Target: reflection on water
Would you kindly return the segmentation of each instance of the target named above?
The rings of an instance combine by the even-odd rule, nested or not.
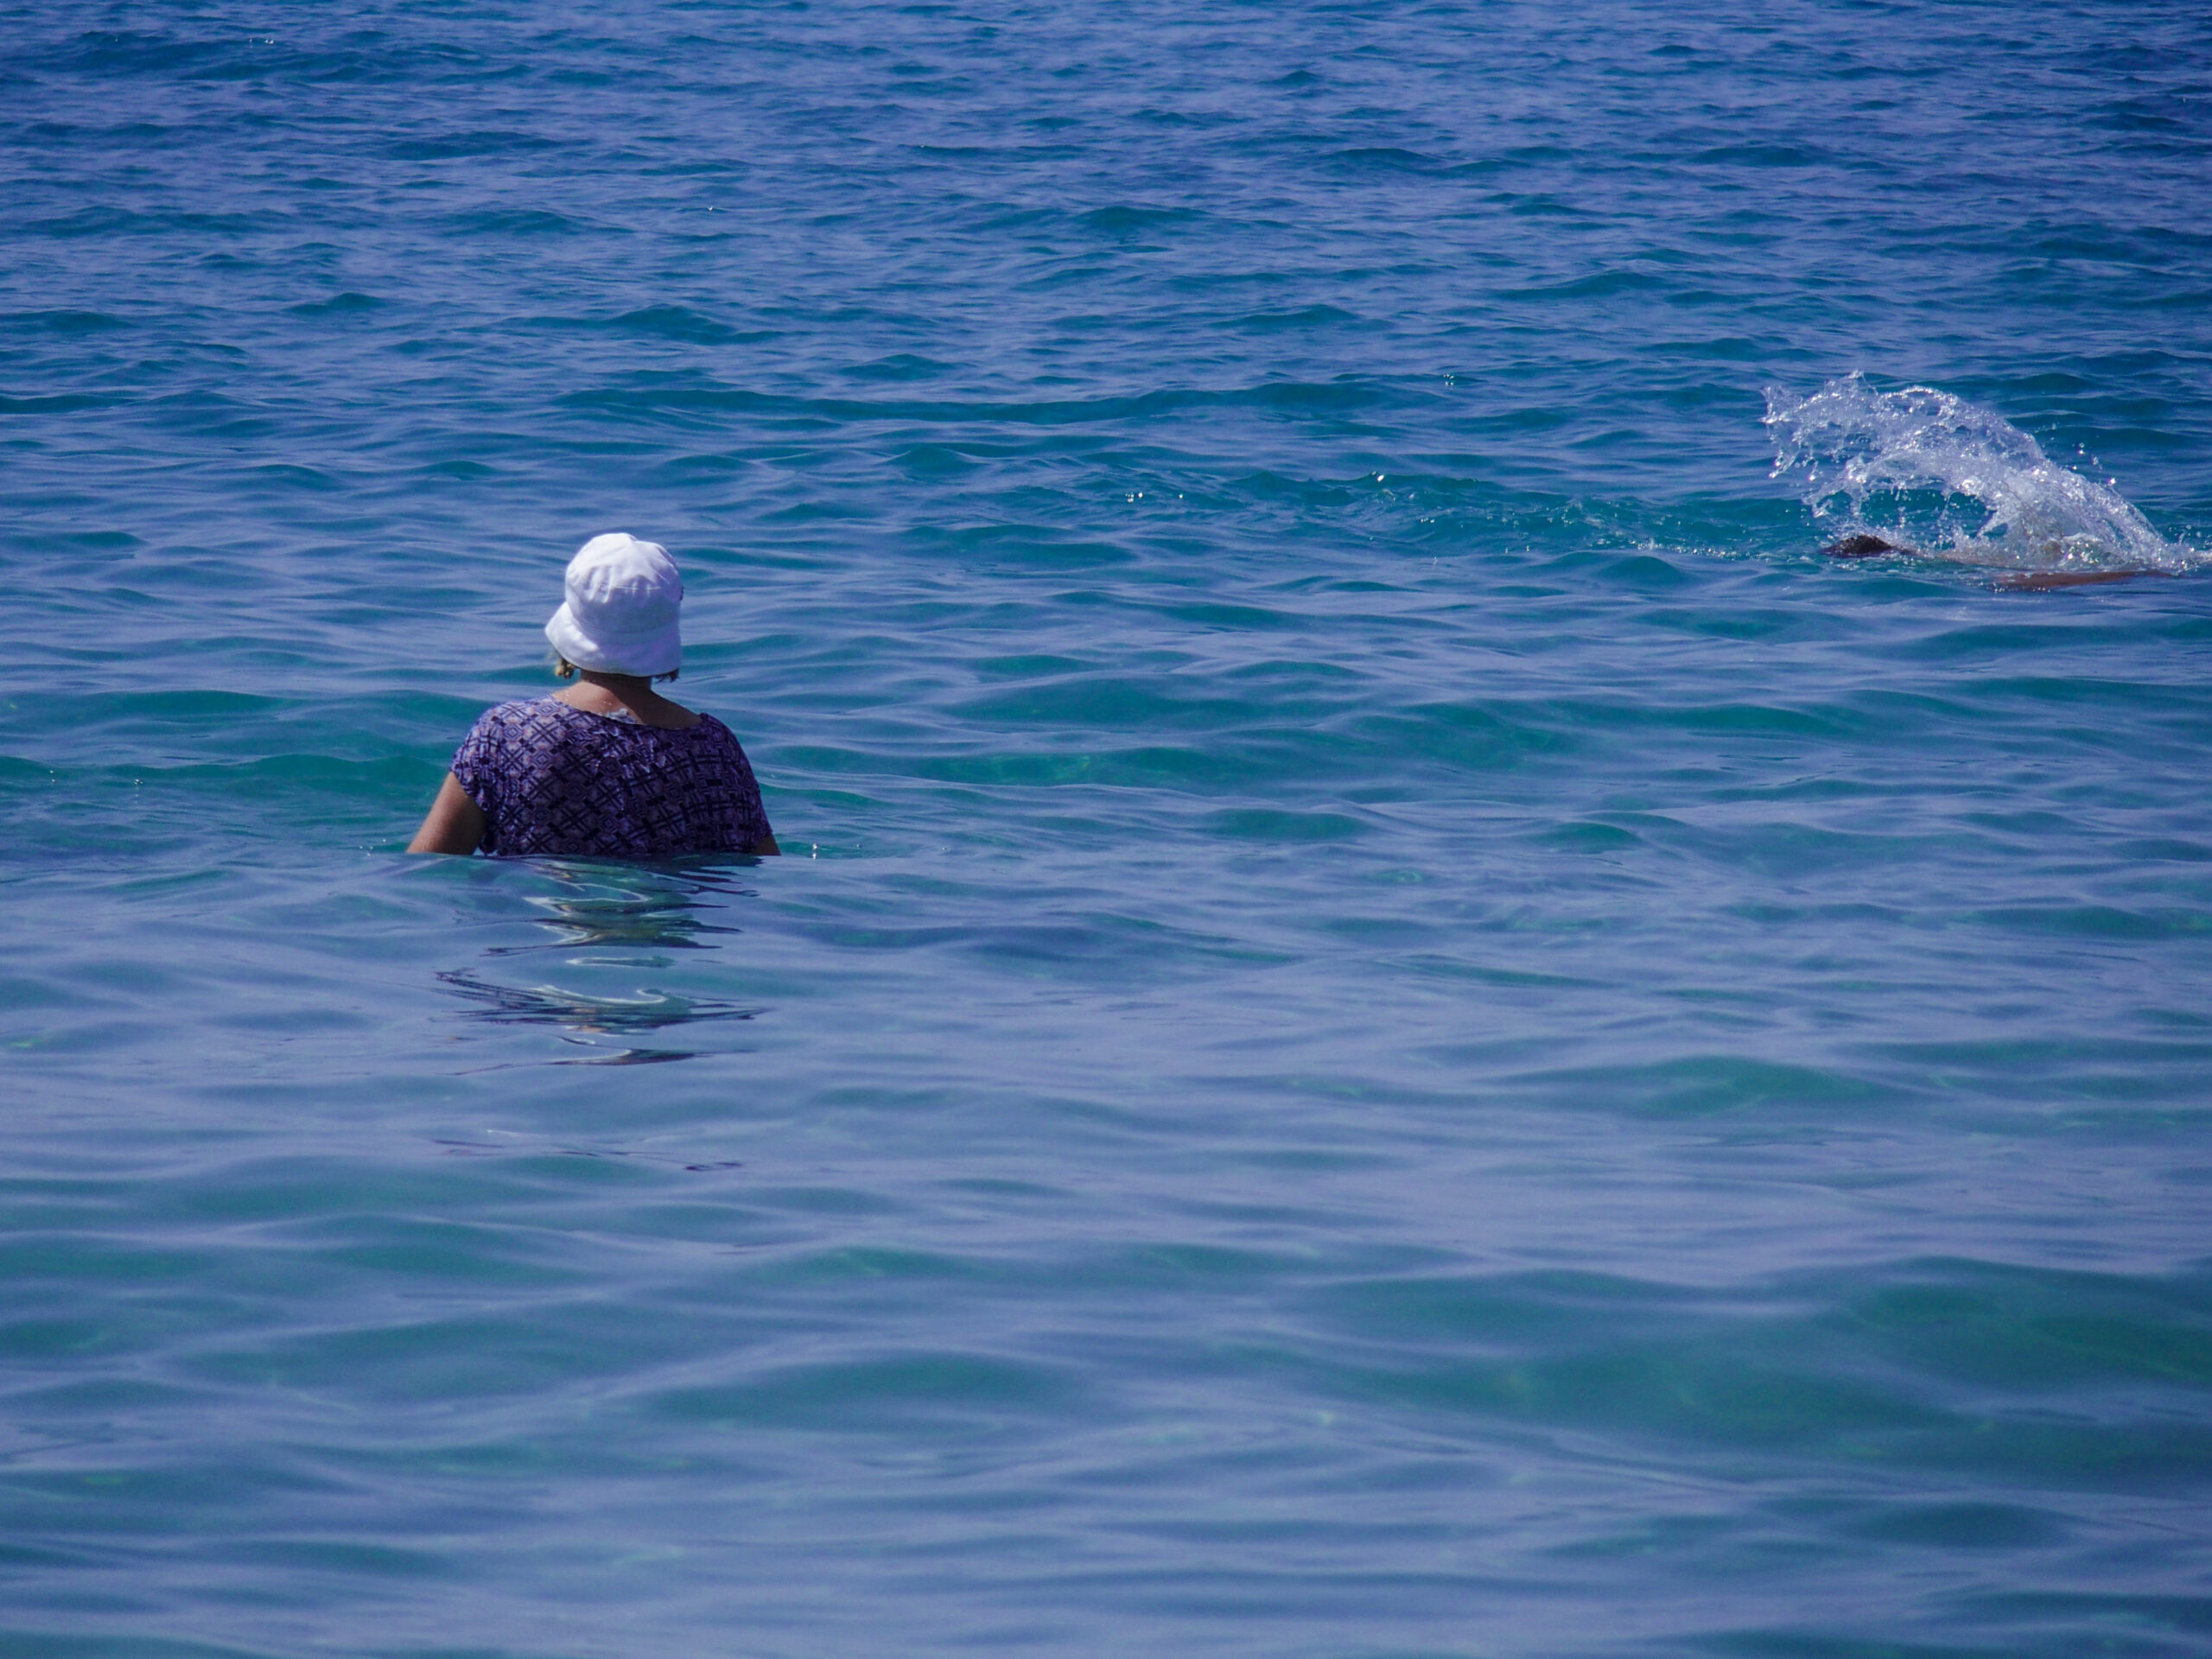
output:
[[[709,916],[732,899],[753,897],[727,863],[637,866],[536,859],[528,866],[531,875],[549,879],[553,890],[523,894],[543,939],[485,947],[484,958],[505,958],[548,951],[566,952],[561,965],[585,976],[620,969],[629,980],[638,969],[667,969],[672,964],[655,951],[720,949],[713,935],[736,935],[741,928]],[[525,985],[505,983],[474,969],[437,973],[439,983],[469,1005],[462,1017],[501,1026],[551,1026],[574,1034],[563,1039],[595,1051],[589,1057],[551,1062],[564,1065],[640,1065],[688,1058],[696,1051],[662,1048],[602,1049],[592,1039],[607,1035],[632,1036],[712,1020],[751,1020],[763,1009],[665,987],[626,985],[619,992],[541,982]]]
[[[673,866],[628,866],[532,860],[533,869],[563,884],[565,891],[529,895],[526,902],[543,913],[548,938],[530,944],[489,949],[486,956],[505,956],[559,949],[610,947],[695,950],[710,948],[702,934],[741,932],[735,926],[707,921],[696,910],[704,897],[752,897],[753,890],[736,883],[727,867]]]
[[[595,996],[556,986],[511,987],[491,982],[465,970],[439,973],[437,979],[477,1005],[471,1012],[477,1017],[498,1024],[550,1024],[589,1033],[626,1033],[652,1031],[700,1020],[723,1019],[750,1020],[761,1011],[721,1001],[645,990],[628,997]]]

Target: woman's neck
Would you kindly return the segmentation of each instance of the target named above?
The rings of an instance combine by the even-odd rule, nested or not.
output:
[[[609,716],[626,710],[644,725],[666,729],[680,729],[697,725],[702,716],[657,692],[646,677],[604,673],[580,669],[576,671],[577,683],[555,694],[555,700],[585,712]]]

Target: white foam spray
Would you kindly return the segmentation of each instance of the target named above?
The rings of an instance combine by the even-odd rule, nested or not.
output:
[[[1834,519],[1838,536],[1859,530],[1953,560],[2027,570],[2152,569],[2179,571],[2196,563],[2192,550],[2162,538],[2138,510],[2114,489],[2050,461],[2031,437],[1990,410],[1934,388],[1918,385],[1880,393],[1854,372],[1800,400],[1778,388],[1768,389],[1765,423],[1777,447],[1773,477],[1795,479],[1816,519]]]

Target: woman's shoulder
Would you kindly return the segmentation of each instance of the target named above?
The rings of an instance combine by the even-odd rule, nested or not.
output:
[[[511,700],[488,708],[477,718],[469,733],[469,741],[479,742],[520,742],[550,735],[569,727],[573,711],[550,697]]]
[[[725,746],[742,755],[742,747],[734,731],[715,715],[702,711],[697,726],[692,729],[706,735],[709,741],[719,746]]]

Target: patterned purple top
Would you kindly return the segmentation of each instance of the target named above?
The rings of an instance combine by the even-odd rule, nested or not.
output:
[[[499,704],[479,717],[455,753],[451,770],[486,820],[479,850],[493,855],[560,855],[645,859],[692,853],[748,850],[772,833],[749,762],[734,734],[710,715],[687,729],[660,729],[625,716],[605,716],[571,708],[550,697]]]

